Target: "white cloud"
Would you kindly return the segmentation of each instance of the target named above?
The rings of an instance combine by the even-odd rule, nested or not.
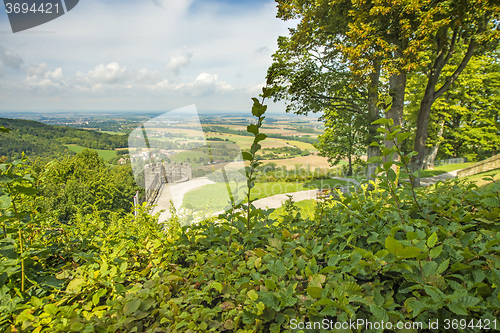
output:
[[[0,46],[0,66],[4,66],[16,69],[20,69],[22,64],[24,63],[24,61],[20,55],[10,50],[6,49],[1,45]]]
[[[94,81],[100,83],[115,84],[113,83],[123,82],[127,77],[127,71],[125,66],[121,66],[116,62],[112,62],[106,65],[100,64],[92,71],[88,72],[87,77],[88,75],[89,80]]]
[[[179,75],[180,73],[180,69],[183,67],[187,67],[190,63],[193,53],[189,52],[183,55],[172,56],[167,66],[168,69],[172,70],[175,75]]]
[[[27,86],[33,89],[41,89],[45,91],[55,88],[62,88],[66,86],[66,83],[63,78],[62,68],[59,67],[52,71],[48,70],[46,64],[41,63],[37,66],[33,67],[35,69],[30,76],[29,73],[25,80]]]

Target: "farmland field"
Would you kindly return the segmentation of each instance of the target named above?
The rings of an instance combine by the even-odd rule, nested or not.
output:
[[[111,159],[116,156],[116,151],[112,150],[95,150],[98,152],[99,156],[103,158],[105,161],[109,161]],[[78,145],[72,144],[68,144],[66,145],[65,145],[68,149],[76,153],[79,153],[85,149],[87,148]]]

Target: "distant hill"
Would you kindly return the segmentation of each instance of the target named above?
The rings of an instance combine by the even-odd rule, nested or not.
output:
[[[0,118],[0,126],[11,129],[11,133],[0,133],[0,156],[5,156],[9,159],[17,159],[21,157],[21,153],[25,152],[28,157],[42,157],[53,158],[62,155],[74,154],[63,145],[68,144],[76,144],[87,148],[96,149],[111,149],[128,147],[127,136],[111,134],[60,126],[53,126],[30,120]]]

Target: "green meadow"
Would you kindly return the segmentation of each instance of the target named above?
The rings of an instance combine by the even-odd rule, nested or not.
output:
[[[112,150],[95,150],[99,153],[97,154],[106,161],[108,161],[114,157],[116,156],[116,151]],[[66,144],[65,146],[70,150],[76,153],[80,153],[82,151],[87,148],[78,145],[70,144]]]

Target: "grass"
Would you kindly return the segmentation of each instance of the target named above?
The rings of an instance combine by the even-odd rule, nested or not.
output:
[[[475,162],[468,162],[466,163],[450,164],[438,166],[431,170],[422,170],[420,174],[420,178],[430,177],[457,170],[465,168],[471,165],[475,164]],[[401,176],[407,178],[407,173],[403,171],[401,171]]]
[[[452,164],[442,165],[438,166],[434,168],[434,170],[438,170],[446,172],[448,172],[456,170],[465,168],[476,163],[477,162],[467,162],[465,163]]]
[[[116,156],[116,151],[112,150],[95,150],[99,153],[97,154],[106,161],[108,161],[114,157]],[[65,145],[69,150],[75,152],[75,153],[79,153],[85,149],[87,148],[78,145],[72,144],[68,144],[66,145]]]
[[[296,202],[294,204],[298,209],[299,213],[300,211],[301,218],[307,219],[313,219],[315,215],[315,206],[316,200],[312,199],[307,199],[309,200],[304,200]],[[273,210],[269,216],[272,219],[276,219],[283,218],[284,213],[286,215],[285,210],[283,206],[281,207]]]
[[[493,176],[494,181],[500,181],[500,168],[499,168],[486,172],[481,173],[474,175],[461,178],[468,181],[472,181],[476,183],[476,185],[481,186],[479,187],[485,186],[492,183],[490,180],[485,180],[482,178]]]
[[[323,180],[316,180],[305,183],[293,182],[277,182],[257,183],[250,194],[252,199],[259,199],[279,194],[281,194],[322,188],[346,185],[345,181],[329,179]],[[228,203],[228,195],[227,188],[225,183],[218,183],[214,184],[209,184],[185,194],[183,202],[183,206],[190,209],[202,209],[209,207],[216,210],[223,209]],[[245,198],[245,189],[241,188],[237,195],[241,199]],[[231,187],[235,186],[234,182]]]

